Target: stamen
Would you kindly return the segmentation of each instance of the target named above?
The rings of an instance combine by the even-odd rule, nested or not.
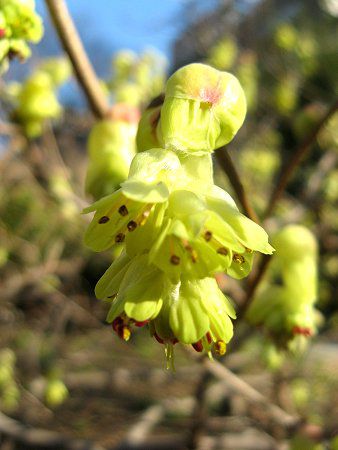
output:
[[[245,247],[246,252],[251,254],[252,252],[253,254],[253,250],[249,248]]]
[[[149,216],[152,205],[151,205],[150,209],[147,210],[142,213],[140,222],[139,223],[140,226],[146,225],[145,224]]]
[[[238,254],[234,254],[232,260],[233,258],[233,261],[239,264],[243,264],[245,262],[245,258],[242,255]]]
[[[122,325],[123,327],[123,320],[120,316],[116,318],[115,318],[112,323],[112,327],[115,332],[118,333],[119,327],[120,329]]]
[[[212,340],[211,333],[209,332],[206,333],[206,338],[209,344],[211,344]]]
[[[202,340],[201,340],[197,341],[198,342],[192,344],[192,347],[196,350],[194,351],[201,352],[203,351],[203,345]]]
[[[312,335],[312,331],[308,327],[294,326],[292,330],[293,334],[298,335],[302,335],[306,337],[310,337]]]
[[[128,214],[129,213],[127,208],[126,205],[123,205],[119,207],[118,211],[121,216],[127,216]]]
[[[192,250],[191,255],[191,259],[193,263],[196,263],[198,258],[198,255],[196,251],[194,250]]]
[[[118,233],[115,237],[115,243],[120,243],[124,241],[125,237],[124,233]]]
[[[106,223],[111,219],[107,216],[103,216],[99,219],[98,223],[100,224],[104,224]]]
[[[174,265],[179,265],[180,263],[180,257],[176,255],[172,255],[170,258],[170,263]]]
[[[197,253],[190,244],[186,241],[184,242],[183,240],[183,244],[186,251],[190,253],[192,262],[195,263],[197,262],[198,255]]]
[[[217,253],[222,255],[227,256],[228,254],[228,249],[225,248],[225,247],[221,247],[217,249]]]
[[[158,336],[158,335],[155,331],[154,335],[155,339],[161,344],[164,344],[164,340]]]
[[[215,343],[215,351],[218,355],[223,356],[225,354],[226,350],[226,345],[224,341],[222,340],[220,340]]]
[[[146,321],[135,321],[134,324],[136,327],[142,327],[149,323],[149,320],[144,320]]]
[[[212,232],[208,230],[207,231],[206,230],[204,234],[204,238],[208,243],[212,238]]]
[[[119,335],[124,341],[128,341],[129,340],[131,335],[131,331],[129,327],[127,326],[123,326],[123,327],[119,329]]]
[[[131,221],[127,224],[127,228],[129,232],[130,232],[134,231],[137,227],[137,223],[135,221]]]

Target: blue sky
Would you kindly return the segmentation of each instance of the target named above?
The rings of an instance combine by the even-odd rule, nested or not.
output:
[[[128,48],[138,52],[150,47],[155,48],[166,56],[170,64],[172,55],[171,50],[174,41],[193,16],[190,0],[67,0],[68,7],[87,51],[97,73],[102,77],[107,77],[110,71],[112,55],[119,49]],[[36,0],[37,10],[42,17],[45,25],[45,34],[41,42],[33,50],[33,57],[24,65],[18,65],[12,72],[16,78],[26,74],[29,66],[33,68],[37,58],[47,56],[56,55],[62,51],[59,41],[51,24],[44,0]],[[61,89],[61,99],[64,103],[82,105],[83,101],[82,96],[74,82]],[[218,0],[195,1],[195,6],[198,14],[213,7]]]
[[[83,0],[68,0],[67,4],[89,54],[93,55],[94,63],[97,55],[99,70],[103,70],[102,63],[100,59],[100,48],[102,54],[111,54],[121,48],[129,48],[137,52],[141,51],[146,47],[153,47],[164,53],[171,60],[171,45],[181,30],[185,27],[190,16],[183,14],[184,7],[190,4],[187,0]],[[47,48],[55,52],[58,51],[54,33],[50,32],[48,15],[43,0],[37,0],[37,8],[47,25],[44,41],[38,47],[38,51],[44,54]],[[196,4],[199,11],[210,9],[217,2],[214,0],[197,1]]]

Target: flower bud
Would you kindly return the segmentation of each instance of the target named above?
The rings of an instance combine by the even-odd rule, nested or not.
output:
[[[54,86],[57,87],[66,82],[71,75],[72,69],[70,62],[67,57],[61,58],[51,58],[45,59],[39,68],[42,72],[47,73],[50,77]]]
[[[123,181],[127,178],[131,161],[135,153],[135,143],[136,125],[135,120],[139,116],[131,112],[135,109],[125,105],[119,104],[112,110],[111,115],[116,120],[104,120],[96,123],[89,134],[88,143],[89,162],[85,185],[88,193],[92,194],[96,200],[116,190]]]
[[[180,69],[169,78],[166,86],[165,99],[161,112],[161,118],[160,123],[162,136],[166,147],[185,152],[211,152],[216,148],[230,142],[243,123],[246,111],[246,102],[243,90],[236,77],[226,72],[221,72],[209,66],[201,64],[190,64]]]
[[[52,379],[48,381],[45,392],[44,394],[46,403],[51,407],[56,407],[62,404],[67,398],[69,394],[68,391],[67,387],[65,385],[61,380],[57,379]]]

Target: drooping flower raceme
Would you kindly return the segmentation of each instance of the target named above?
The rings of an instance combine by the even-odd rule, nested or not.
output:
[[[0,0],[0,73],[5,72],[8,67],[8,61],[16,57],[24,61],[31,53],[27,42],[31,42],[36,43],[40,41],[43,33],[43,27],[41,18],[35,13],[35,4],[34,0]]]
[[[36,71],[32,74],[20,85],[16,83],[10,83],[7,87],[7,92],[14,107],[13,116],[17,122],[21,125],[26,135],[30,138],[39,137],[42,133],[44,124],[47,119],[58,119],[61,115],[63,110],[57,96],[57,90],[61,84],[65,83],[71,74],[71,68],[68,59],[64,58],[51,58],[42,62]]]
[[[99,200],[83,212],[96,212],[85,234],[85,243],[95,251],[107,250],[117,243],[124,242],[124,249],[120,257],[113,262],[96,286],[96,296],[111,303],[108,318],[117,334],[125,340],[129,339],[132,326],[148,325],[152,336],[165,345],[168,362],[171,361],[173,346],[176,342],[190,344],[198,351],[225,353],[226,345],[232,337],[232,321],[235,317],[234,308],[218,287],[214,277],[218,272],[225,272],[232,277],[241,278],[247,275],[251,269],[254,252],[273,253],[266,232],[258,225],[240,213],[230,195],[214,185],[210,152],[221,143],[228,141],[237,130],[244,118],[245,104],[239,83],[231,76],[202,65],[192,65],[181,69],[178,84],[181,89],[191,89],[189,79],[196,83],[200,92],[217,93],[217,102],[226,109],[213,111],[214,105],[208,105],[208,113],[196,100],[182,97],[180,103],[168,108],[166,93],[163,106],[156,105],[152,108],[160,108],[156,122],[161,128],[160,139],[164,148],[149,148],[149,126],[138,143],[140,153],[135,156],[131,164],[128,178],[117,191]],[[178,113],[185,121],[185,127],[175,127]],[[174,89],[175,73],[169,81],[169,98]],[[202,113],[189,114],[189,108],[195,111],[201,106]],[[194,138],[196,128],[199,128],[199,138]],[[210,139],[210,125],[215,127]],[[148,122],[141,119],[140,127]],[[191,138],[191,150],[187,147]],[[143,133],[139,128],[138,137]],[[163,127],[163,116],[166,123]]]
[[[317,244],[315,236],[305,227],[300,225],[288,225],[275,235],[273,241],[276,252],[270,272],[271,276],[282,279],[282,284],[272,283],[266,284],[255,298],[248,311],[248,318],[253,324],[263,325],[268,332],[273,335],[278,344],[283,345],[288,344],[291,348],[306,341],[306,339],[316,333],[317,328],[321,316],[314,306],[317,299]]]

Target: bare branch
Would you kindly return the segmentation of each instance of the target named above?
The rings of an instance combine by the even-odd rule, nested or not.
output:
[[[78,80],[86,96],[91,109],[95,116],[101,119],[105,117],[108,111],[109,107],[97,77],[83,47],[82,43],[71,17],[66,4],[65,0],[45,0],[51,17],[53,21],[62,44],[71,61]]]
[[[272,193],[264,216],[266,218],[270,216],[283,193],[287,185],[291,179],[302,160],[310,150],[323,126],[338,109],[338,99],[337,99],[316,126],[295,151],[292,157],[281,173],[279,180]]]
[[[30,428],[0,412],[0,434],[14,441],[30,448],[56,449],[57,448],[67,450],[104,450],[103,447],[94,444],[84,440],[70,439],[59,433],[36,428]]]
[[[242,183],[239,175],[235,167],[225,146],[224,146],[216,150],[216,156],[222,168],[227,175],[231,184],[244,211],[247,216],[255,222],[259,223],[258,217],[250,203],[246,192]]]
[[[231,389],[245,398],[249,401],[261,405],[268,413],[272,420],[279,425],[288,430],[292,429],[301,424],[301,419],[291,415],[276,405],[271,403],[266,397],[244,381],[238,377],[224,366],[218,362],[209,360],[207,357],[203,357],[203,361],[209,372],[219,379],[224,380]]]

